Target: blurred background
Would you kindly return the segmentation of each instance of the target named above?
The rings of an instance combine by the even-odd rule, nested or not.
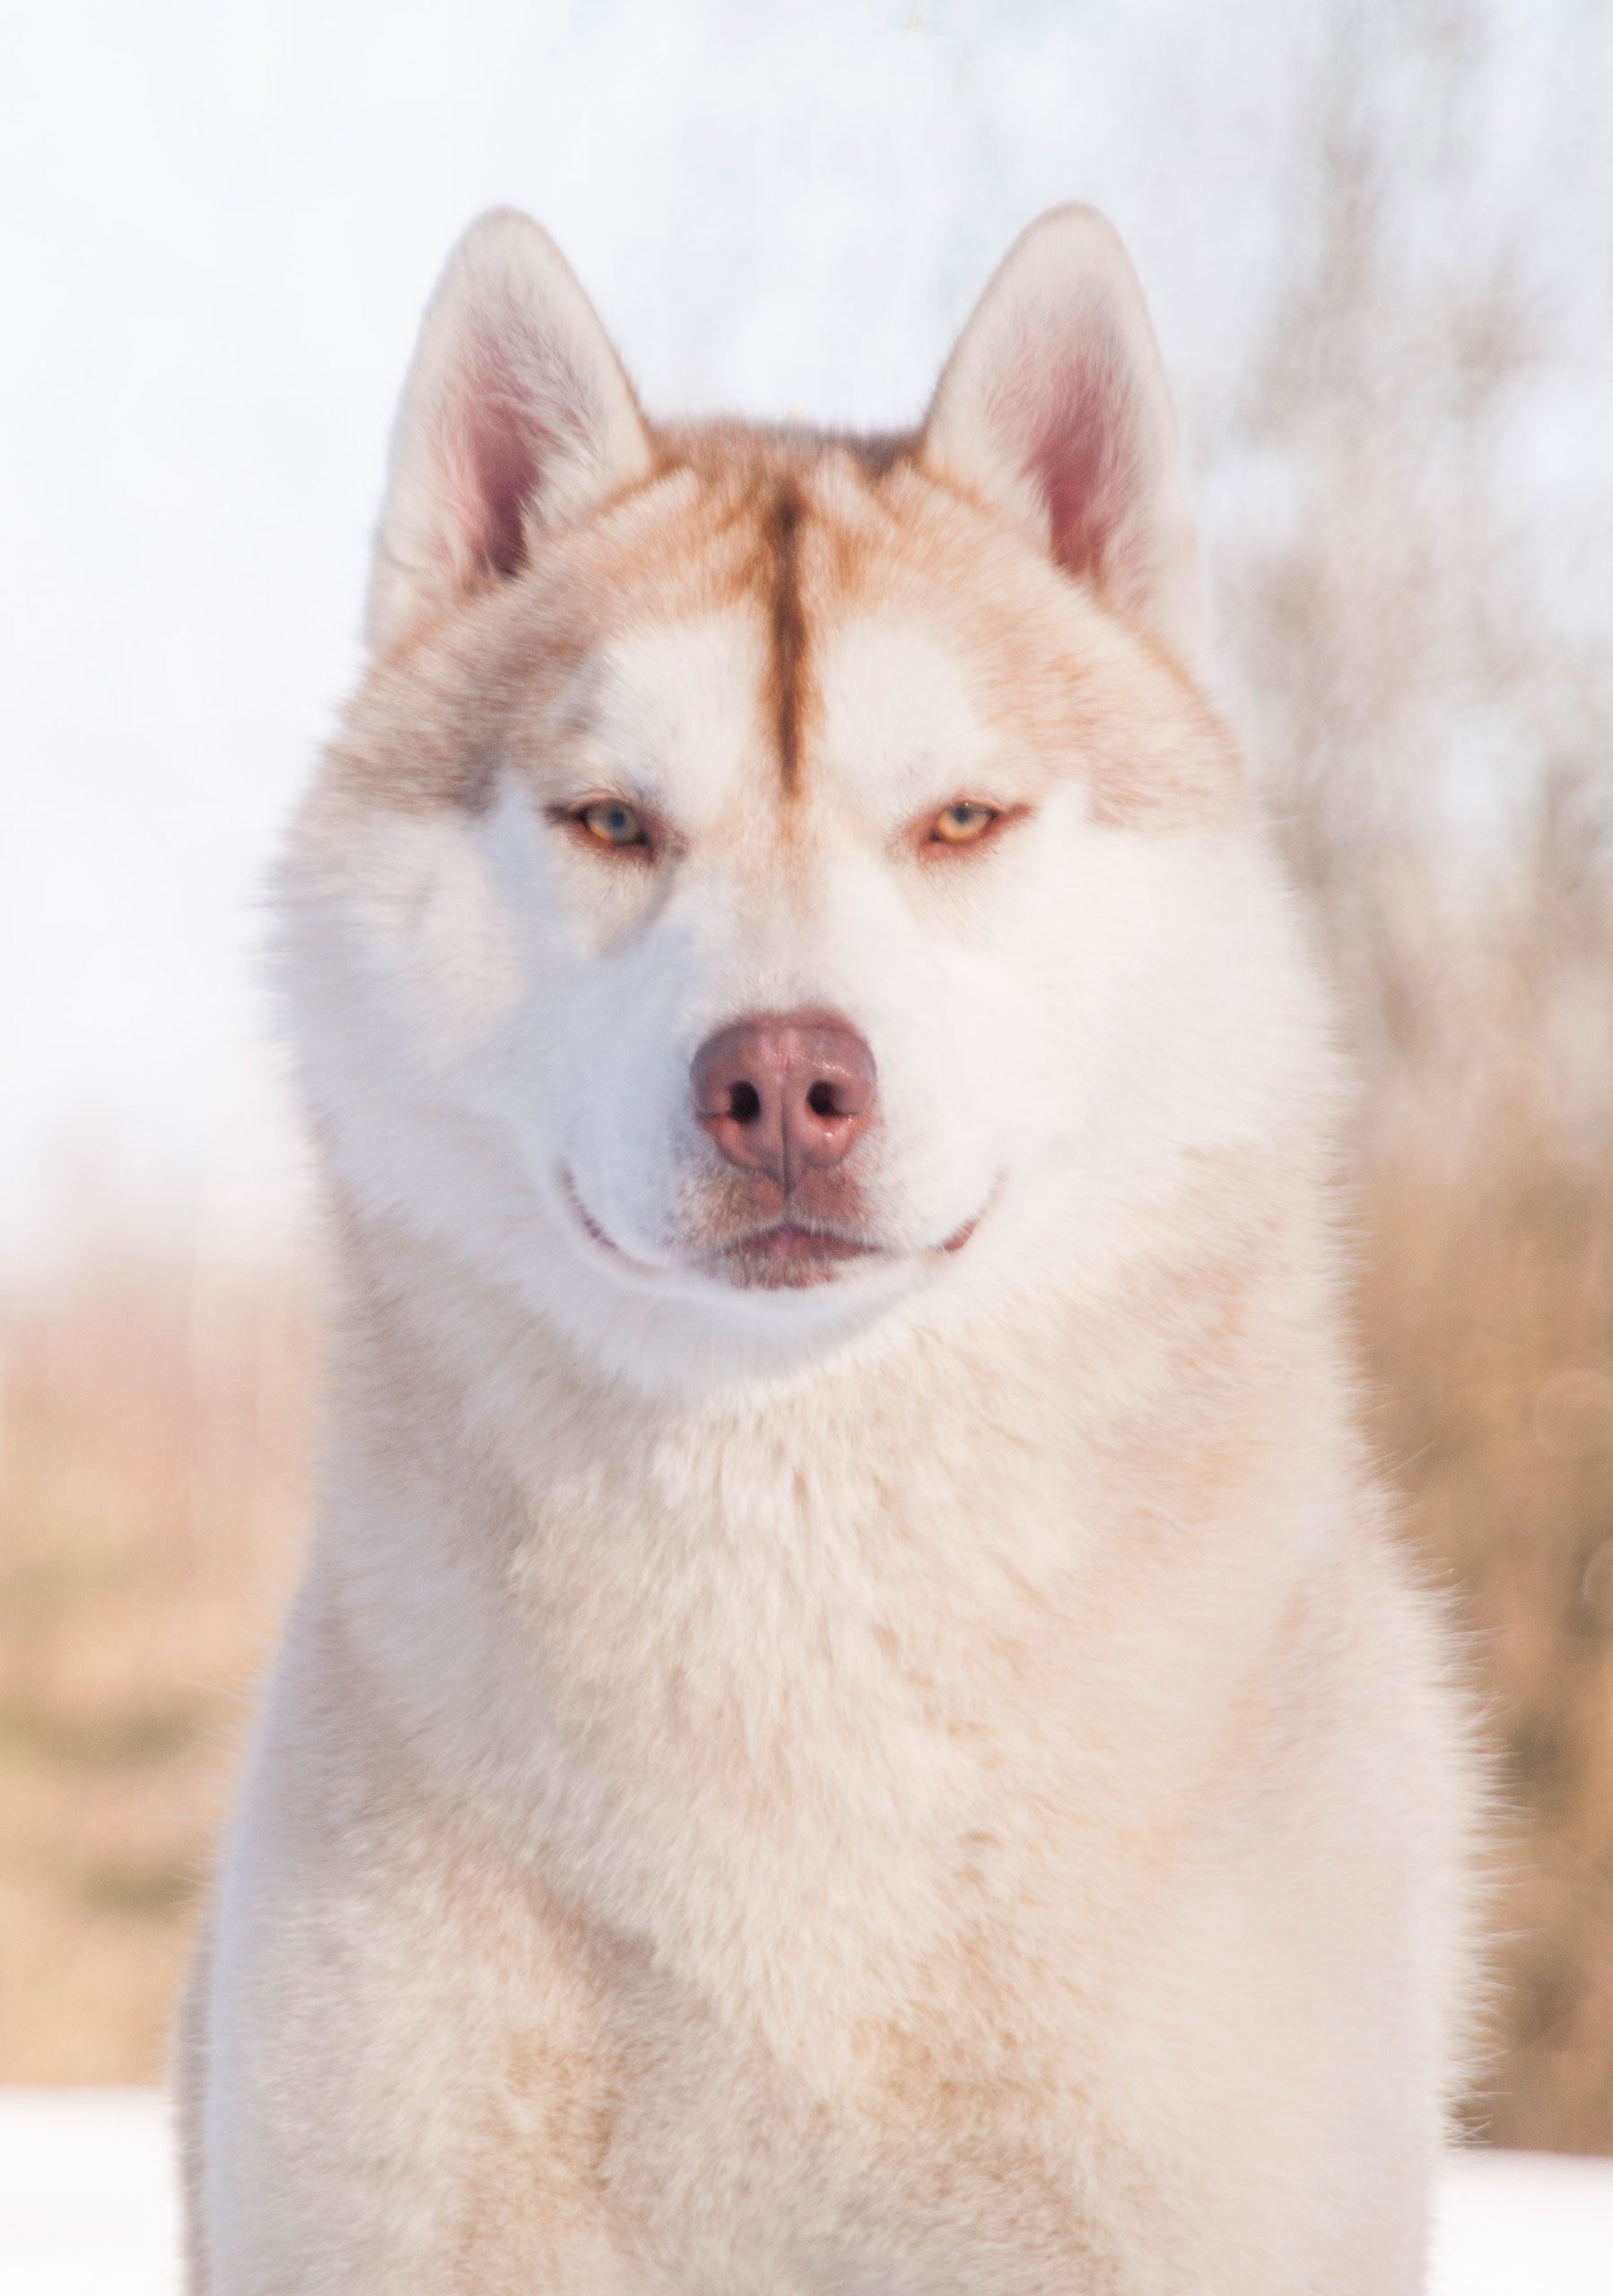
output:
[[[562,240],[656,413],[711,409],[889,428],[918,415],[951,337],[1009,239],[1044,204],[1080,196],[1114,217],[1143,272],[1193,453],[1226,709],[1245,737],[1344,996],[1359,1058],[1360,1339],[1377,1442],[1414,1544],[1464,1620],[1513,1816],[1493,2066],[1469,2118],[1495,2143],[1613,2153],[1613,13],[1596,0],[582,0],[61,2],[8,17],[0,86],[0,2083],[158,2079],[172,1997],[257,1673],[298,1561],[318,1388],[307,1180],[259,979],[260,889],[276,832],[356,665],[359,604],[389,422],[421,306],[450,240],[488,203],[523,204]]]

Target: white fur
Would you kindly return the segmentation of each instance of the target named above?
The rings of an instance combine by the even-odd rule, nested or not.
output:
[[[1323,1004],[1262,833],[1237,805],[1167,824],[1105,816],[1075,755],[986,853],[937,860],[913,829],[961,795],[1009,806],[1033,769],[979,665],[911,600],[841,622],[818,648],[809,787],[778,796],[759,619],[742,603],[601,640],[536,733],[549,781],[507,758],[484,803],[407,804],[336,774],[305,810],[283,876],[286,987],[337,1219],[332,1409],[313,1561],[256,1735],[192,2002],[186,2089],[196,2292],[608,2296],[1408,2296],[1421,2283],[1431,2175],[1463,2039],[1470,1778],[1437,1623],[1397,1556],[1355,1431],[1338,1303],[1330,1137],[1339,1092]],[[805,1291],[737,1290],[699,1248],[715,1162],[689,1098],[693,1052],[738,1015],[828,1007],[864,1034],[878,1068],[879,1123],[860,1144],[872,1257]],[[1181,703],[1178,675],[1071,587],[1069,643],[1122,659],[1139,735]],[[668,840],[654,866],[601,858],[563,815],[600,790],[655,810]],[[409,415],[385,534],[424,515]],[[964,435],[969,361],[942,387],[948,456]],[[494,630],[482,570],[459,569],[466,631]],[[456,339],[436,307],[422,357],[451,371]],[[416,671],[423,712],[448,673],[428,637]],[[583,324],[539,252],[569,341]],[[1068,223],[1033,247],[1042,283]]]

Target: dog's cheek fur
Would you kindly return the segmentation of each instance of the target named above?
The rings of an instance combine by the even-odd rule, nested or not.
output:
[[[528,800],[520,795],[478,812],[455,805],[403,809],[328,787],[305,807],[280,874],[278,966],[282,993],[297,1012],[297,1048],[304,1097],[337,1190],[364,1214],[404,1222],[413,1233],[449,1245],[503,1283],[522,1283],[554,1225],[544,1177],[553,1159],[545,1135],[545,1039],[565,987],[550,963],[534,966],[534,918],[554,911],[543,881],[550,859]],[[535,995],[535,977],[553,984],[553,996]]]

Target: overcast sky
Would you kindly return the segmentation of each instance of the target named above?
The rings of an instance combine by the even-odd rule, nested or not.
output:
[[[450,240],[482,206],[512,201],[541,217],[565,247],[653,411],[712,408],[884,426],[913,418],[975,293],[1012,235],[1044,204],[1091,197],[1120,224],[1143,273],[1192,437],[1216,439],[1270,293],[1304,152],[1325,10],[1271,0],[994,0],[969,6],[873,0],[604,0],[571,6],[510,0],[64,1],[10,13],[0,50],[0,274],[10,303],[0,363],[0,1270],[27,1267],[108,1198],[143,1222],[195,1203],[221,1240],[271,1239],[297,1203],[296,1158],[255,978],[258,888],[277,831],[355,665],[359,605],[388,424],[421,306]],[[1496,122],[1497,150],[1539,167],[1544,30],[1573,16],[1574,0],[1519,11],[1521,58]]]

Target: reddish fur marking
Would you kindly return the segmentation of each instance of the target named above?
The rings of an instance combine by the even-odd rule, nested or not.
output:
[[[800,683],[806,644],[806,628],[799,591],[798,536],[803,505],[792,481],[782,483],[768,518],[767,532],[773,568],[772,689],[778,737],[781,778],[787,792],[798,786]]]

